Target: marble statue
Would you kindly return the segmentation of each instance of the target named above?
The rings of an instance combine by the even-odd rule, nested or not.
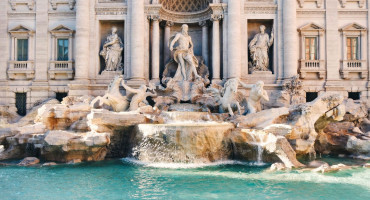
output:
[[[140,107],[147,105],[149,105],[148,101],[145,99],[148,97],[153,97],[157,96],[156,93],[147,92],[148,88],[146,85],[141,85],[139,89],[135,89],[130,87],[123,82],[125,81],[122,81],[122,85],[125,89],[127,91],[133,94],[133,96],[130,103],[129,110],[130,111],[135,111]]]
[[[249,85],[239,81],[240,84],[245,88],[251,89],[249,97],[247,101],[247,109],[245,113],[246,114],[256,113],[257,112],[261,110],[261,106],[260,103],[262,99],[266,101],[269,101],[269,97],[267,93],[264,89],[264,83],[263,81],[259,81],[254,85]]]
[[[224,114],[226,110],[231,115],[229,116],[234,116],[234,112],[233,109],[237,109],[239,115],[241,115],[241,108],[240,103],[239,103],[242,99],[241,95],[238,93],[239,79],[235,78],[234,78],[227,81],[221,91],[221,95],[219,99],[219,112]]]
[[[117,29],[116,27],[112,27],[112,31],[111,35],[108,36],[106,41],[100,54],[105,60],[106,66],[105,70],[108,71],[114,71],[121,70],[122,68],[122,56],[121,56],[123,49],[123,43],[121,39],[117,34]]]
[[[170,43],[170,47],[169,45],[171,51],[175,50],[174,55],[174,60],[178,63],[178,67],[175,75],[173,79],[177,81],[190,81],[194,78],[200,78],[202,77],[198,75],[196,68],[198,65],[198,61],[194,54],[193,50],[194,44],[193,46],[192,40],[188,33],[188,25],[184,24],[182,26],[182,31],[176,34]],[[178,41],[178,45],[175,49],[174,46]]]
[[[248,44],[250,49],[253,69],[251,70],[256,71],[269,71],[269,59],[268,54],[269,48],[273,43],[274,32],[272,30],[271,37],[266,33],[265,32],[266,27],[262,24],[260,27],[260,33],[259,33],[253,37],[252,41]]]
[[[99,96],[94,99],[91,103],[90,106],[93,108],[97,108],[96,103],[99,102],[99,107],[103,107],[103,104],[110,106],[115,112],[119,112],[126,111],[129,107],[130,103],[127,98],[127,97],[122,95],[120,91],[120,84],[123,80],[123,76],[121,74],[120,76],[116,76],[112,82],[110,84],[106,93],[103,97]]]

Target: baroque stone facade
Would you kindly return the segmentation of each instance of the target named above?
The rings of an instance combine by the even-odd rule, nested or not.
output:
[[[302,84],[301,97],[307,101],[323,92],[339,93],[348,97],[368,100],[369,92],[370,23],[369,0],[204,0],[200,1],[190,0],[9,0],[1,0],[0,5],[0,83],[0,104],[15,106],[20,109],[22,105],[28,110],[41,101],[54,97],[91,95],[95,96],[104,95],[107,86],[116,75],[122,74],[130,87],[136,88],[143,83],[160,84],[166,66],[173,58],[169,45],[170,40],[181,28],[184,23],[189,25],[189,34],[193,40],[194,55],[208,67],[211,82],[220,83],[237,77],[246,84],[255,84],[259,81],[263,81],[268,95],[272,101],[278,97],[284,83],[289,79],[298,75]],[[120,56],[124,70],[105,70],[105,61],[99,54],[103,49],[105,41],[110,34],[112,27],[117,27],[117,37],[122,40],[123,50]],[[249,44],[260,31],[261,26],[265,26],[267,35],[272,36],[268,52],[263,51],[268,70],[264,71],[253,70],[253,62]],[[248,93],[250,89],[240,88]]]

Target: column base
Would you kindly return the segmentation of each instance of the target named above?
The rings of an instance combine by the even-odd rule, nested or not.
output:
[[[135,78],[127,80],[126,84],[130,86],[131,87],[138,88],[142,85],[146,85],[147,83],[148,82],[144,79]]]
[[[160,79],[153,79],[149,81],[150,84],[154,84],[156,86],[160,85],[161,83]]]
[[[220,79],[212,79],[211,83],[212,81],[212,84],[221,84],[222,82],[222,80]]]

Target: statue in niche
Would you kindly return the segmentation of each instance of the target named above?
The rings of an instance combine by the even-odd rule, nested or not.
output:
[[[247,101],[247,108],[244,114],[248,114],[255,113],[261,111],[261,105],[260,103],[262,99],[266,101],[269,101],[269,97],[267,93],[264,89],[264,83],[263,81],[259,81],[254,85],[249,85],[239,81],[242,87],[246,88],[251,89],[249,97]]]
[[[170,49],[171,51],[175,50],[174,55],[174,60],[178,63],[178,67],[175,76],[172,78],[176,81],[192,81],[194,77],[195,79],[202,78],[198,74],[196,67],[198,67],[199,64],[197,59],[194,54],[193,50],[194,44],[193,46],[192,40],[188,33],[188,25],[184,24],[183,26],[182,24],[182,31],[176,34],[173,39],[170,43]],[[177,41],[178,45],[174,50],[174,46]]]
[[[252,71],[270,71],[269,68],[269,61],[268,52],[273,43],[273,41],[274,33],[272,29],[271,36],[271,37],[266,33],[265,32],[266,27],[263,25],[260,26],[260,33],[256,34],[252,40],[249,44],[250,52],[251,52],[252,66]]]
[[[123,43],[121,39],[117,34],[117,29],[116,27],[112,27],[112,31],[111,35],[108,36],[106,41],[100,54],[105,60],[106,65],[105,70],[108,71],[113,71],[122,70],[122,56],[121,56],[123,49]]]

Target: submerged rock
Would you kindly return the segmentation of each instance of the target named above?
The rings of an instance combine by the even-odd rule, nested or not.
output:
[[[25,158],[17,165],[22,166],[30,166],[38,164],[40,161],[38,158],[34,157],[27,157]]]

